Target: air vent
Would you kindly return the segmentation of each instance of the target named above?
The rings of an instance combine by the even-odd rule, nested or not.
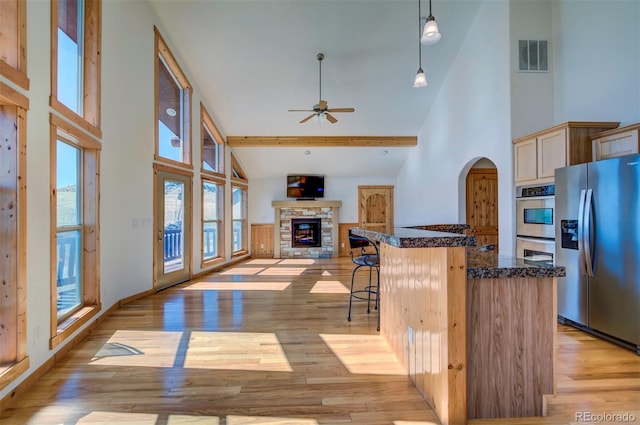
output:
[[[548,72],[548,40],[519,40],[519,72]]]

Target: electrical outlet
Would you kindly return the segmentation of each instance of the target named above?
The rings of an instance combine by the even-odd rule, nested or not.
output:
[[[408,336],[409,344],[412,345],[415,343],[415,336],[414,329],[410,326],[408,326]]]
[[[34,343],[37,344],[39,343],[41,335],[41,328],[39,327],[35,327],[34,330]]]
[[[264,244],[260,244],[260,249],[264,249],[265,247],[265,245]]]
[[[345,244],[343,241],[341,244],[341,248],[345,248]]]

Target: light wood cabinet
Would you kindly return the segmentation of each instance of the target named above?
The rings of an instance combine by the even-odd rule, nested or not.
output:
[[[640,153],[639,135],[640,129],[640,123],[631,125],[595,134],[591,136],[592,142],[593,156],[594,160],[601,160],[621,156]]]
[[[553,183],[555,169],[571,165],[592,161],[592,148],[590,135],[617,127],[620,122],[567,122],[514,140],[514,179],[517,184]]]

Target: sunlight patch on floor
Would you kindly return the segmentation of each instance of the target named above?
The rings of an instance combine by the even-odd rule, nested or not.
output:
[[[316,260],[312,259],[284,259],[279,262],[279,265],[311,265],[316,263]]]
[[[325,271],[322,272],[321,276],[333,276],[331,272],[325,270]]]
[[[181,289],[184,290],[223,290],[256,291],[285,291],[291,284],[291,282],[248,282],[244,281],[232,282],[207,282],[203,281],[201,282],[196,282]]]
[[[218,274],[222,275],[255,275],[265,269],[262,267],[233,267],[233,268],[226,270],[223,271]]]
[[[256,274],[263,276],[271,276],[269,275],[278,276],[297,276],[302,274],[307,268],[301,267],[271,267],[264,270]]]
[[[159,414],[137,413],[130,413],[94,411],[80,419],[76,424],[87,425],[111,425],[115,424],[138,425],[157,425],[159,417]],[[167,419],[167,425],[219,425],[221,420],[217,417],[207,416],[177,415],[170,415]]]
[[[310,293],[338,294],[348,294],[350,291],[342,282],[338,281],[317,281],[314,285],[310,291]]]
[[[319,335],[340,361],[349,372],[355,374],[400,375],[407,375],[391,351],[390,348],[380,335],[324,334]]]
[[[224,370],[273,371],[289,372],[293,370],[275,333],[222,332],[204,332],[192,331],[189,343],[189,348],[186,354],[185,363],[185,368],[194,368]]]
[[[393,425],[439,425],[434,422],[428,421],[393,421]]]
[[[226,425],[257,425],[255,424],[263,425],[316,425],[320,423],[314,419],[292,418],[266,417],[252,416],[241,416],[229,415],[226,419]]]
[[[277,264],[282,260],[278,259],[255,259],[248,261],[243,264],[254,265],[273,265]]]
[[[92,365],[105,365],[147,367],[173,367],[180,342],[183,332],[153,331],[140,331],[118,330],[111,337],[88,363]],[[129,350],[115,349],[119,347],[127,347]]]

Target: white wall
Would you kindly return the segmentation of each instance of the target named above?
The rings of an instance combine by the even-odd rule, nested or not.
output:
[[[408,159],[397,180],[395,217],[398,225],[465,222],[464,209],[464,178],[469,168],[481,157],[489,158],[498,168],[499,190],[499,241],[501,253],[508,254],[513,252],[513,180],[511,147],[509,67],[509,1],[485,1],[481,6],[453,65],[419,134],[418,151]]]
[[[395,178],[385,177],[342,177],[327,175],[325,179],[325,200],[339,200],[343,202],[339,212],[339,223],[358,223],[358,185],[396,185]],[[252,179],[249,191],[249,219],[251,223],[274,223],[274,210],[270,202],[274,200],[287,200],[286,195],[286,173],[282,177],[272,178]]]
[[[637,0],[613,1],[564,0],[560,2],[553,2],[554,60],[556,64],[554,76],[554,121],[558,123],[572,120],[601,121],[620,121],[622,126],[640,121],[640,27],[638,23],[640,4]]]
[[[551,0],[510,0],[510,25],[511,43],[510,47],[511,59],[511,114],[512,138],[517,138],[540,130],[555,125],[553,111],[553,76],[556,70],[555,63],[553,59],[554,44],[552,38]],[[518,72],[518,44],[518,40],[548,40],[549,72]]]

